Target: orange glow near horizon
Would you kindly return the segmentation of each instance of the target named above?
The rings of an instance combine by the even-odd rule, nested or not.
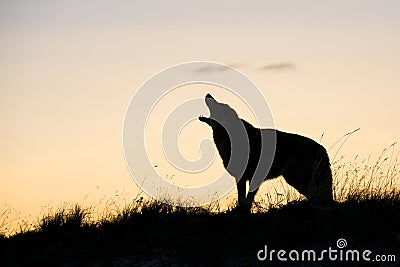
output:
[[[400,34],[400,3],[391,0],[384,5],[371,1],[341,4],[331,1],[309,5],[259,2],[243,7],[235,3],[228,4],[230,12],[225,12],[226,5],[206,1],[202,5],[176,2],[151,4],[147,3],[89,4],[43,2],[37,3],[0,3],[0,118],[2,126],[0,133],[0,203],[10,206],[18,213],[36,217],[44,205],[81,202],[96,204],[102,199],[115,196],[115,191],[129,193],[127,198],[133,198],[140,190],[130,176],[124,160],[122,141],[123,120],[131,98],[144,81],[164,68],[185,62],[201,60],[232,64],[256,83],[270,104],[277,129],[298,133],[319,141],[328,148],[349,131],[360,128],[339,151],[337,159],[343,154],[350,162],[357,154],[359,159],[378,158],[384,148],[399,140],[400,127],[398,123],[400,91]],[[245,120],[252,121],[250,112],[234,97],[215,88],[204,86],[187,86],[174,96],[175,101],[189,97],[202,95],[209,90],[216,94],[219,101],[231,104]],[[182,132],[182,151],[191,159],[198,157],[198,145],[190,141],[212,136],[209,129],[195,122]],[[177,173],[167,165],[156,140],[148,145],[162,175],[171,177]],[[162,115],[173,102],[172,98],[157,110]],[[212,173],[223,171],[218,155]],[[399,148],[395,145],[391,160],[395,160]],[[329,152],[332,158],[340,146],[336,146]],[[176,182],[184,184],[188,178],[178,177]],[[200,174],[192,179],[202,179]]]

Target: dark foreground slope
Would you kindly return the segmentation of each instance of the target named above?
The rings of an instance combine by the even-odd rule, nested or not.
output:
[[[335,249],[339,251],[337,241],[341,238],[348,242],[342,250],[372,251],[371,260],[377,255],[395,255],[396,262],[390,261],[383,262],[371,261],[367,265],[376,266],[398,266],[400,262],[400,200],[388,198],[374,200],[352,201],[333,205],[329,207],[318,207],[305,202],[296,202],[265,213],[239,214],[233,210],[222,213],[211,213],[203,209],[193,209],[176,208],[157,203],[147,204],[140,210],[136,208],[128,208],[115,217],[95,223],[86,222],[87,213],[78,207],[69,213],[62,212],[43,219],[37,229],[14,235],[8,238],[0,237],[0,266],[219,266],[263,266],[272,264],[268,258],[264,261],[259,261],[256,254],[267,246],[268,254],[272,250],[286,250],[286,259],[291,250],[300,250],[300,259],[302,250],[315,250],[319,256],[322,250]],[[326,254],[323,261],[316,263],[311,260],[282,262],[277,259],[275,251],[273,258],[273,266],[344,265],[353,266],[364,264],[363,260],[348,262],[342,260],[330,261]]]

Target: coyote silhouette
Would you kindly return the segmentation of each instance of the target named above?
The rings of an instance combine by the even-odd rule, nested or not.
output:
[[[310,201],[317,203],[328,203],[333,201],[332,190],[332,176],[329,159],[326,149],[316,142],[306,137],[273,129],[262,129],[256,128],[246,121],[240,118],[235,111],[228,105],[217,101],[208,93],[205,97],[205,102],[210,111],[210,118],[200,116],[199,120],[208,124],[212,128],[214,142],[225,167],[230,174],[236,178],[236,182],[238,194],[238,207],[246,211],[250,211],[252,203],[261,183],[266,180],[275,178],[282,175],[287,182]],[[260,181],[255,188],[246,193],[246,183],[257,179]],[[269,170],[260,173],[264,177],[256,177],[258,165],[269,165]],[[260,155],[273,151],[275,147],[275,152],[269,163]],[[267,141],[272,138],[274,138],[274,142]],[[268,136],[265,140],[261,136]]]

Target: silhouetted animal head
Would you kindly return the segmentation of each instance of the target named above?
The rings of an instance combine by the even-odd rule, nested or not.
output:
[[[205,97],[205,102],[210,111],[210,116],[209,118],[201,116],[200,115],[199,120],[206,123],[212,127],[217,125],[217,123],[225,127],[231,127],[236,125],[241,122],[239,117],[237,113],[227,104],[221,103],[216,100],[208,93]]]

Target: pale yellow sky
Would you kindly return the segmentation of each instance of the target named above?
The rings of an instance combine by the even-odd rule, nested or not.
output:
[[[398,122],[400,91],[400,5],[398,1],[298,1],[257,1],[249,5],[238,1],[202,1],[198,5],[179,0],[160,3],[156,1],[107,3],[95,1],[56,3],[52,1],[0,1],[0,119],[2,127],[0,133],[0,201],[25,214],[36,214],[44,204],[81,201],[89,192],[95,202],[104,196],[112,196],[117,189],[135,193],[137,188],[130,176],[124,161],[122,145],[122,129],[125,112],[132,96],[143,82],[156,73],[169,66],[194,60],[211,61],[234,65],[256,83],[266,97],[272,110],[277,128],[306,135],[317,140],[324,132],[323,144],[328,147],[344,134],[356,128],[362,129],[347,142],[341,153],[351,157],[358,154],[362,157],[377,156],[382,149],[399,140],[400,127]],[[289,64],[288,68],[263,68],[277,64]],[[224,102],[224,94],[219,94],[219,100]],[[203,95],[196,91],[193,95]]]

